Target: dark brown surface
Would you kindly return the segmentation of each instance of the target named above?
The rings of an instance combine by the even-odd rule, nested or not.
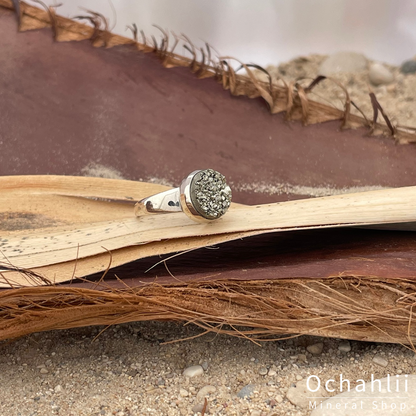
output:
[[[173,284],[178,283],[234,279],[241,280],[283,279],[288,278],[313,278],[373,276],[380,279],[395,278],[412,279],[416,278],[415,263],[416,241],[415,233],[409,232],[401,232],[357,229],[327,229],[327,230],[291,232],[265,235],[223,244],[219,246],[200,249],[171,258],[168,254],[162,258],[167,259],[166,264],[161,263],[149,270],[153,266],[161,261],[160,256],[141,260],[110,270],[107,275],[106,283],[119,288],[124,285],[112,279],[117,275],[126,284],[134,286],[156,282]],[[88,277],[96,282],[103,274]],[[77,282],[77,286],[85,287],[92,285]]]
[[[366,137],[365,130],[339,132],[339,121],[304,127],[299,122],[287,123],[282,114],[271,116],[263,100],[233,97],[212,79],[199,80],[186,68],[164,69],[156,57],[136,51],[133,47],[93,48],[88,41],[63,43],[54,43],[50,29],[18,33],[12,12],[2,10],[0,17],[0,144],[0,175],[37,174],[79,175],[92,162],[115,169],[128,179],[162,178],[177,184],[190,170],[211,167],[224,173],[235,186],[234,201],[251,204],[285,199],[286,196],[240,191],[246,184],[261,183],[268,186],[278,183],[316,187],[329,186],[338,188],[369,185],[392,186],[414,185],[416,181],[416,146],[397,146],[390,138]]]

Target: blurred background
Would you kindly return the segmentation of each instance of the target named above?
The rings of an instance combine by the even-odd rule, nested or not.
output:
[[[132,36],[125,27],[134,23],[149,36],[161,33],[151,25],[156,24],[177,34],[184,33],[196,44],[206,42],[213,46],[223,55],[231,55],[247,62],[254,62],[264,66],[281,63],[303,55],[314,53],[326,54],[345,50],[363,53],[370,59],[398,65],[416,55],[416,0],[263,0],[81,0],[62,0],[58,12],[62,16],[71,17],[82,14],[82,8],[100,12],[108,18],[113,32],[126,36]],[[178,49],[177,53],[186,54],[185,50]],[[54,4],[51,0],[43,0],[49,5]]]

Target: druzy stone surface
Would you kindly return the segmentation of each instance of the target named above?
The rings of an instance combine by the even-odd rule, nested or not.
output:
[[[216,219],[224,215],[230,206],[232,193],[230,188],[227,184],[224,176],[220,173],[211,169],[207,169],[197,173],[193,179],[191,185],[191,200],[196,210],[204,217],[208,219]]]

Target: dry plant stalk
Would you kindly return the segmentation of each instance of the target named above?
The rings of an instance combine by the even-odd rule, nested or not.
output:
[[[415,328],[413,313],[416,285],[410,281],[392,281],[379,282],[367,277],[351,277],[324,279],[288,279],[269,281],[218,281],[206,283],[195,282],[182,285],[165,286],[153,284],[139,288],[128,287],[116,288],[104,284],[100,290],[66,286],[48,286],[0,291],[0,340],[18,337],[40,331],[95,325],[114,325],[132,321],[169,320],[198,325],[204,332],[213,332],[247,338],[255,342],[278,339],[296,334],[304,334],[372,341],[399,343],[413,347]]]

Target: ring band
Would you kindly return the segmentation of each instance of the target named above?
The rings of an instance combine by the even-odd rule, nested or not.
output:
[[[139,216],[150,214],[176,212],[183,212],[194,221],[201,222],[216,220],[226,213],[231,203],[231,198],[232,194],[231,189],[227,184],[224,176],[220,173],[211,169],[197,170],[191,173],[184,179],[179,187],[147,197],[136,203],[135,208],[135,216]]]

